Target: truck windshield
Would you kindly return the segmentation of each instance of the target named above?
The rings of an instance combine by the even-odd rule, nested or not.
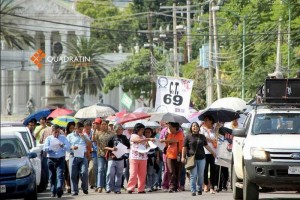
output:
[[[300,134],[300,113],[272,113],[268,114],[257,114],[255,117],[252,129],[252,133],[255,134]]]

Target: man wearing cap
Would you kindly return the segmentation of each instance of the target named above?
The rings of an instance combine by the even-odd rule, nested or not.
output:
[[[80,122],[78,122],[75,126],[75,130],[71,133],[67,135],[67,139],[72,147],[70,147],[71,151],[69,161],[69,168],[71,184],[72,196],[74,196],[78,195],[78,177],[82,178],[81,179],[81,186],[84,194],[88,194],[88,161],[86,155],[87,150],[87,146],[91,146],[91,142],[87,135],[86,136],[83,132],[84,125]]]
[[[47,154],[48,162],[47,161],[49,172],[50,188],[52,195],[50,196],[55,198],[56,194],[59,199],[63,194],[63,189],[62,189],[64,182],[65,160],[65,152],[70,150],[70,144],[66,138],[63,134],[60,134],[60,127],[56,125],[52,125],[52,135],[50,135],[46,138],[43,149]]]

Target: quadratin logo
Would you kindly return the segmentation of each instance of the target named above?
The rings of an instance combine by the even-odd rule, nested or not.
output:
[[[42,66],[41,60],[45,58],[47,62],[51,63],[56,62],[68,62],[79,63],[83,64],[80,66],[89,66],[90,61],[91,63],[91,59],[90,57],[82,56],[74,56],[76,57],[70,56],[57,57],[47,56],[46,58],[46,54],[45,54],[41,49],[37,50],[31,58],[32,61],[40,70]]]
[[[46,54],[40,49],[38,50],[37,50],[31,58],[32,62],[36,65],[37,65],[38,68],[41,69],[42,65],[41,61],[44,57],[45,59]]]

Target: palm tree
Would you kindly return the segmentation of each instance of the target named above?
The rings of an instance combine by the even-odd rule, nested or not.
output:
[[[25,32],[12,27],[16,27],[17,25],[8,21],[8,18],[14,16],[16,11],[22,9],[22,7],[12,5],[13,1],[14,0],[0,0],[0,8],[1,24],[0,35],[0,39],[5,41],[6,44],[11,48],[16,48],[20,50],[23,50],[25,45],[26,46],[34,47],[34,41],[33,37],[32,37]]]
[[[89,39],[84,37],[80,37],[78,41],[74,41],[66,44],[68,51],[68,56],[75,58],[89,58],[89,60],[84,62],[71,62],[73,61],[66,62],[63,68],[59,70],[58,74],[58,78],[62,79],[64,84],[66,84],[67,90],[70,94],[75,94],[79,91],[92,95],[97,95],[102,88],[103,84],[102,80],[106,75],[109,71],[105,66],[103,62],[104,59],[100,56],[103,52],[101,45],[93,38]]]

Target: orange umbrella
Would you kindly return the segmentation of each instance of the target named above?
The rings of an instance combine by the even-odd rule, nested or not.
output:
[[[54,118],[61,116],[73,114],[74,112],[74,111],[69,109],[63,108],[58,108],[54,110],[53,110],[50,115],[49,114],[47,118],[51,117]]]
[[[141,119],[143,119],[151,117],[151,115],[147,113],[141,112],[138,112],[134,113],[129,113],[125,114],[120,118],[118,118],[118,122],[122,124],[126,123],[127,122],[133,121]]]

